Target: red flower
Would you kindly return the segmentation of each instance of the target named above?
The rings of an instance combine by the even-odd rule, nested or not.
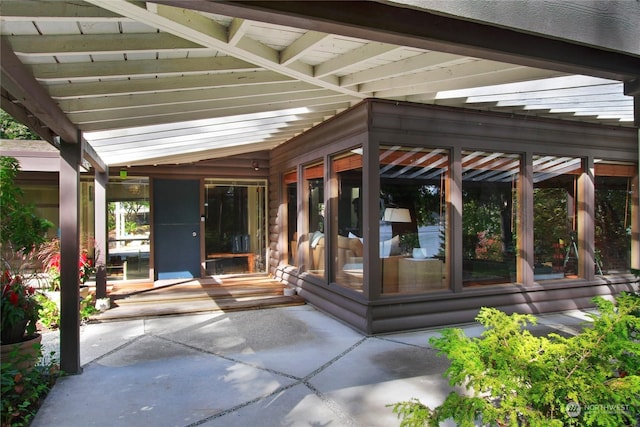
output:
[[[9,296],[10,303],[17,307],[18,306],[19,298],[18,294],[12,291],[10,291]]]
[[[48,268],[54,268],[59,270],[60,262],[60,255],[58,254],[54,254],[51,258],[48,264]]]

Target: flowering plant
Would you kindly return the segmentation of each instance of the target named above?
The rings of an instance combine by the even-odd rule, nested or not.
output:
[[[39,258],[42,261],[49,276],[49,289],[53,291],[60,291],[60,243],[59,239],[52,239],[41,246],[39,253]],[[80,286],[85,284],[92,274],[96,273],[96,269],[92,260],[89,256],[87,250],[83,249],[78,260],[78,277]]]
[[[33,335],[36,331],[36,323],[39,317],[40,304],[36,301],[36,294],[34,288],[25,284],[19,275],[12,276],[8,270],[5,270],[0,278],[0,285],[2,290],[1,299],[1,338],[2,344],[8,344],[22,341],[25,336]]]
[[[90,259],[86,250],[83,250],[79,258],[79,276],[80,284],[85,284],[92,274],[96,273],[96,270],[91,259]]]

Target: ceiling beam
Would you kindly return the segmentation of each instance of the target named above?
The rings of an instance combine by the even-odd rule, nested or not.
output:
[[[226,28],[201,14],[189,10],[190,2],[180,2],[177,9],[158,4],[157,13],[122,0],[85,0],[93,4],[123,15],[184,39],[212,49],[216,49],[267,69],[284,75],[344,94],[362,98],[367,96],[349,89],[339,86],[337,79],[319,79],[313,76],[311,67],[303,67],[299,64],[295,67],[288,67],[280,64],[280,55],[278,51],[246,37],[241,38],[235,46],[227,43],[228,37]]]
[[[55,134],[60,136],[66,143],[78,143],[78,129],[55,103],[22,63],[15,54],[4,36],[0,40],[1,59],[0,63],[2,86],[14,99],[42,121]],[[53,139],[47,142],[54,143]],[[33,130],[40,135],[39,131]]]
[[[328,75],[337,73],[345,69],[358,65],[358,64],[401,48],[402,47],[383,43],[376,42],[372,43],[368,43],[360,47],[322,63],[314,67],[314,76],[319,77],[323,77]]]
[[[633,96],[634,102],[634,115],[633,113],[634,120],[634,124],[636,127],[640,127],[640,77],[628,80],[624,82],[624,94],[629,96]]]
[[[631,55],[540,35],[521,32],[511,29],[462,19],[396,5],[372,1],[341,1],[336,8],[336,3],[321,1],[225,1],[191,0],[187,2],[180,0],[153,0],[154,2],[229,16],[289,26],[365,39],[446,52],[539,68],[551,69],[567,73],[588,75],[623,81],[638,77],[640,66],[640,58]]]
[[[155,77],[168,74],[183,75],[226,72],[235,72],[258,71],[262,68],[241,60],[228,56],[215,57],[162,59],[155,59],[128,61],[110,61],[88,62],[56,63],[37,64],[27,65],[37,80],[49,82],[61,82],[103,79],[117,77],[130,77],[130,76],[155,78]]]
[[[331,36],[329,34],[312,31],[308,31],[282,50],[280,53],[280,64],[287,65],[301,58],[310,50]]]
[[[21,104],[16,102],[14,98],[7,92],[6,92],[3,87],[1,97],[1,108],[16,120],[25,125],[44,140],[51,143],[56,135],[52,133],[50,129]]]
[[[294,84],[295,80],[283,75],[269,71],[260,71],[258,72],[245,72],[222,74],[213,79],[208,75],[190,75],[182,77],[166,77],[158,79],[150,78],[96,82],[83,82],[65,85],[61,84],[50,85],[48,89],[51,97],[57,99],[123,95],[149,93],[158,93],[179,90],[196,90],[219,87],[247,86],[254,84],[289,82]]]
[[[21,56],[40,56],[97,55],[103,53],[114,54],[121,53],[121,54],[152,51],[157,52],[167,51],[174,52],[198,49],[205,49],[202,45],[170,34],[153,32],[154,33],[124,34],[110,34],[106,37],[101,34],[61,35],[41,35],[7,36],[14,52]]]
[[[79,21],[88,22],[127,22],[131,20],[104,9],[85,4],[71,2],[53,1],[47,2],[46,7],[23,0],[2,0],[2,20],[12,22],[32,22],[36,21],[59,22],[71,22],[75,23]]]

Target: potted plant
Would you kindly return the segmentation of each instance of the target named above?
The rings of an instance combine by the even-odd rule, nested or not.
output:
[[[2,328],[0,332],[2,345],[19,343],[32,338],[36,335],[36,324],[39,317],[38,313],[41,307],[36,298],[36,293],[34,288],[25,284],[20,275],[16,275],[12,276],[9,270],[5,270],[0,278],[0,285],[2,286],[1,303],[1,326]]]
[[[19,163],[15,158],[2,156],[0,160],[0,204],[2,211],[0,218],[0,267],[2,274],[0,280],[1,292],[1,318],[0,331],[3,361],[8,360],[9,356],[22,348],[29,352],[33,352],[33,360],[26,363],[35,363],[39,355],[39,348],[29,341],[41,339],[36,333],[36,323],[40,306],[36,300],[35,291],[26,283],[21,274],[25,264],[32,262],[35,258],[34,254],[45,239],[45,233],[51,226],[50,222],[35,215],[33,206],[26,204],[22,201],[23,192],[14,182],[19,170]]]

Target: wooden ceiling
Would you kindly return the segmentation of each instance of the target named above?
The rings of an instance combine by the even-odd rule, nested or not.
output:
[[[623,94],[623,84],[611,70],[603,70],[602,75],[576,76],[574,70],[549,59],[549,68],[538,67],[539,59],[517,62],[495,60],[509,57],[478,47],[475,51],[455,41],[425,43],[355,23],[348,25],[312,15],[305,18],[298,8],[315,8],[318,2],[243,2],[177,1],[135,2],[120,0],[76,0],[70,1],[2,0],[2,108],[36,129],[49,141],[56,135],[73,139],[73,128],[79,129],[99,157],[108,165],[178,164],[272,148],[369,97],[465,107],[633,126],[633,98]],[[342,2],[323,4],[354,16],[372,6],[406,14],[408,10],[372,2]],[[406,16],[422,18],[416,10]],[[419,25],[406,21],[408,27]]]

